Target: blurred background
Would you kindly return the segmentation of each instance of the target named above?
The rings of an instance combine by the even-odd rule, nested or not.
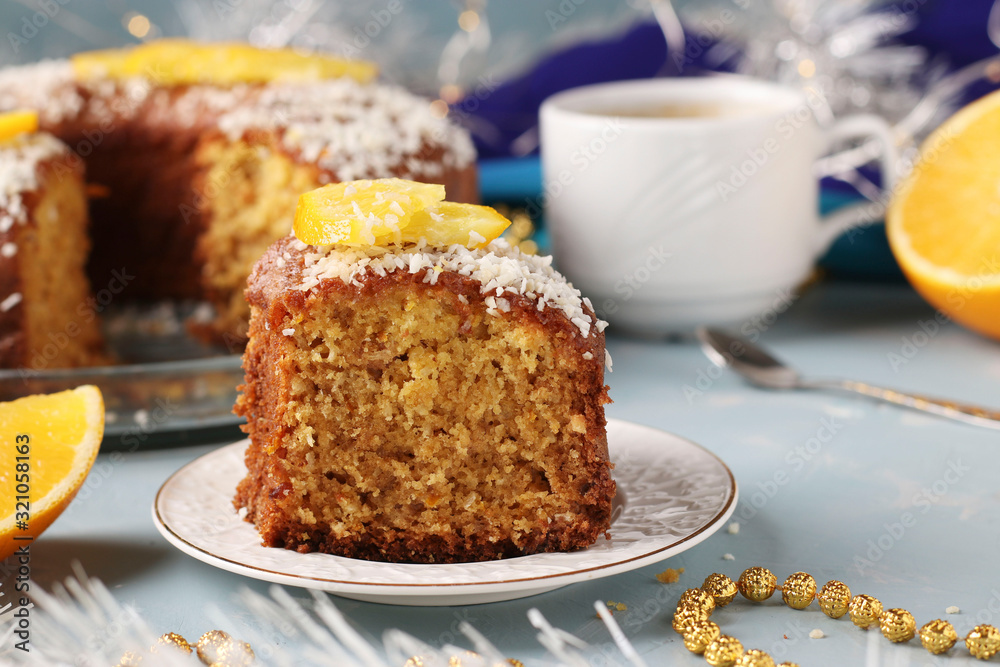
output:
[[[1000,0],[502,0],[172,0],[3,0],[0,11],[5,36],[0,47],[0,66],[66,56],[78,51],[127,45],[162,37],[183,36],[206,40],[247,40],[258,46],[319,50],[378,62],[383,78],[425,95],[473,134],[480,152],[484,200],[525,208],[543,229],[536,111],[542,100],[558,90],[601,81],[664,76],[692,76],[715,72],[736,72],[797,85],[819,93],[827,105],[817,111],[822,124],[849,113],[876,112],[894,124],[905,171],[922,139],[959,106],[995,88],[1000,82]],[[841,238],[821,264],[827,272],[838,277],[893,280],[900,277],[878,225],[873,232]],[[878,177],[864,166],[869,157],[864,146],[846,146],[834,176],[824,179],[822,207],[828,210],[860,198],[879,200]]]

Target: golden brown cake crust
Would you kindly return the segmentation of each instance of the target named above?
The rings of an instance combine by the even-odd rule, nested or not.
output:
[[[83,270],[88,248],[82,167],[64,147],[51,137],[43,135],[25,136],[2,143],[0,147],[0,160],[19,160],[19,166],[4,170],[12,180],[0,185],[0,346],[0,368],[29,368],[35,370],[103,363],[102,340],[96,324],[96,315],[88,298],[91,292]],[[20,395],[15,391],[3,395],[8,398]],[[19,180],[24,187],[16,187]]]
[[[265,545],[373,560],[404,562],[461,562],[486,560],[553,551],[568,551],[587,547],[608,531],[615,484],[611,477],[603,405],[609,401],[604,380],[604,334],[595,329],[587,337],[562,311],[553,307],[538,308],[536,300],[517,294],[509,294],[510,310],[500,315],[487,315],[481,283],[473,278],[446,271],[439,274],[435,285],[424,281],[424,272],[395,271],[382,276],[368,274],[359,286],[328,278],[306,292],[301,289],[304,252],[290,236],[275,243],[259,261],[249,281],[247,297],[253,309],[249,344],[244,356],[245,383],[235,411],[248,418],[246,429],[251,441],[246,454],[247,476],[239,485],[234,503],[248,510],[247,519],[256,524]],[[537,334],[550,342],[559,366],[572,380],[572,400],[561,408],[568,414],[580,414],[584,423],[573,422],[579,432],[562,434],[550,446],[573,458],[580,479],[562,480],[552,472],[548,484],[572,500],[569,514],[519,516],[519,530],[504,536],[482,525],[465,532],[434,531],[371,523],[363,530],[336,535],[323,521],[304,521],[296,463],[300,459],[290,451],[296,422],[291,386],[296,369],[288,325],[308,314],[319,303],[363,304],[396,297],[402,292],[418,303],[431,299],[441,302],[463,322],[456,331],[482,326],[492,318]],[[374,347],[369,356],[370,372],[381,373],[386,366]],[[384,444],[363,445],[380,455],[387,455]],[[420,503],[425,522],[434,516]],[[536,382],[543,384],[549,380],[540,374]],[[587,315],[597,321],[588,306]]]

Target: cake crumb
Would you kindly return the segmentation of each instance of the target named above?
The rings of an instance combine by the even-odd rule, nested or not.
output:
[[[741,525],[737,522],[730,522],[727,527],[727,533],[734,535],[739,534]]]
[[[615,612],[615,611],[622,612],[626,611],[628,608],[626,604],[607,600],[607,605],[610,611]]]
[[[684,567],[676,569],[669,568],[662,572],[655,575],[657,580],[665,584],[669,584],[678,582],[682,573],[684,572]]]
[[[735,559],[734,555],[730,553],[726,553],[722,555],[722,560],[730,561],[734,561]]]
[[[945,612],[948,614],[957,614],[961,613],[961,609],[957,606],[952,605],[946,608]]]
[[[824,632],[820,629],[816,628],[809,632],[809,637],[812,639],[821,639],[826,636]]]

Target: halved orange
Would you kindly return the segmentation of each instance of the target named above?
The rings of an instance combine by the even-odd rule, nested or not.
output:
[[[954,320],[989,337],[1000,339],[1000,164],[992,148],[1000,142],[1000,93],[993,93],[963,108],[937,129],[923,144],[917,164],[892,197],[886,220],[886,228],[892,251],[910,282],[927,301]]]
[[[103,436],[104,424],[104,409],[102,396],[98,388],[90,385],[50,395],[35,395],[0,404],[0,500],[0,560],[9,556],[22,546],[30,545],[65,509],[81,487],[96,457]]]

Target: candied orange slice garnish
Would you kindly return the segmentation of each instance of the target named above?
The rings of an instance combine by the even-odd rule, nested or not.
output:
[[[500,236],[510,224],[509,220],[491,207],[478,205],[448,202],[443,202],[434,207],[425,209],[417,213],[402,232],[402,242],[417,242],[421,239],[425,240],[429,245],[443,247],[458,244],[471,248],[481,248]]]
[[[316,81],[334,78],[349,77],[364,83],[373,80],[378,74],[377,66],[373,63],[320,54],[303,54],[291,49],[262,49],[240,43],[202,43],[181,39],[165,39],[150,42],[132,48],[95,51],[76,54],[71,59],[75,71],[80,78],[108,77],[120,79],[142,77],[163,85],[179,85],[205,83],[220,85],[233,85],[241,83],[263,83],[275,81]]]
[[[347,245],[382,245],[401,242],[402,232],[418,212],[440,203],[445,197],[444,186],[391,178],[387,179],[353,181],[327,185],[300,196],[294,220],[294,233],[299,240],[312,245],[342,244]]]
[[[9,139],[22,134],[34,132],[38,130],[38,115],[36,111],[30,110],[19,110],[0,114],[0,141]]]
[[[500,235],[511,222],[490,207],[444,201],[445,187],[394,178],[388,179],[355,181],[328,185],[302,195],[299,200],[294,221],[294,233],[299,240],[314,245],[382,246],[424,242],[431,246],[446,247],[457,243],[470,248],[482,248]]]

